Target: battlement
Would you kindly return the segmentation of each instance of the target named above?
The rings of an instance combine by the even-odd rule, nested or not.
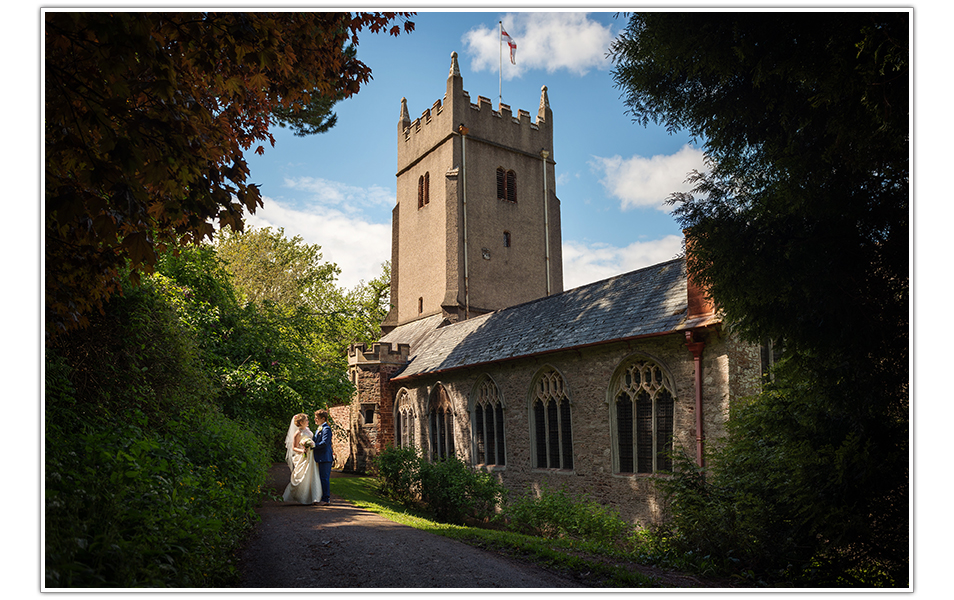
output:
[[[405,142],[410,140],[412,133],[416,134],[421,131],[422,126],[430,125],[432,121],[432,117],[439,117],[443,111],[443,101],[440,99],[435,101],[431,108],[425,110],[420,117],[411,122],[410,125],[404,128],[404,138]],[[401,102],[407,102],[403,98]]]
[[[542,149],[548,149],[552,160],[553,134],[552,117],[545,85],[541,90],[540,106],[535,119],[531,121],[531,112],[518,109],[515,116],[510,105],[500,102],[495,111],[490,98],[478,95],[476,103],[472,103],[470,93],[464,90],[455,52],[452,56],[451,66],[445,95],[412,121],[409,115],[406,98],[402,98],[398,132],[398,172],[402,171],[415,161],[452,137],[460,135],[460,127],[464,126],[473,138],[500,145],[537,156]]]
[[[543,114],[538,113],[536,121],[531,121],[530,112],[522,109],[517,110],[517,116],[513,116],[513,112],[509,104],[499,103],[497,110],[494,110],[490,99],[479,95],[477,103],[470,102],[470,94],[464,90],[463,97],[472,112],[465,123],[472,133],[479,133],[488,128],[498,127],[503,123],[510,123],[519,127],[526,128],[532,131],[540,131],[541,128],[546,129],[548,125]]]
[[[410,347],[408,344],[397,344],[396,347],[387,342],[373,342],[369,350],[364,343],[358,343],[350,345],[348,349],[348,363],[349,367],[364,363],[378,363],[403,365],[407,363],[409,359]]]

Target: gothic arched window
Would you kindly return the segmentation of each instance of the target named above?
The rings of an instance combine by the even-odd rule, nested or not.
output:
[[[649,473],[672,470],[671,456],[674,424],[674,389],[668,374],[656,363],[646,358],[637,358],[624,367],[615,378],[612,386],[611,421],[613,428],[614,471],[621,474],[636,473]]]
[[[395,406],[395,438],[394,442],[396,447],[415,447],[415,413],[410,396],[406,390],[402,390],[399,394]]]
[[[442,385],[438,384],[431,397],[431,405],[429,411],[430,433],[430,452],[431,460],[438,460],[455,455],[454,440],[453,411],[447,391]]]
[[[492,465],[501,466],[505,465],[504,410],[499,390],[496,385],[490,378],[485,376],[478,383],[473,393],[471,411],[473,428],[474,464]]]
[[[544,468],[569,470],[573,468],[573,454],[570,401],[564,379],[555,369],[548,367],[537,376],[534,382],[531,394],[530,430],[533,462],[534,468]]]
[[[419,177],[418,190],[418,209],[422,208],[429,203],[429,172],[426,172]]]
[[[496,172],[497,182],[497,195],[499,200],[506,200],[515,203],[517,202],[516,195],[516,176],[514,171],[510,170],[505,170],[501,167],[498,167]]]

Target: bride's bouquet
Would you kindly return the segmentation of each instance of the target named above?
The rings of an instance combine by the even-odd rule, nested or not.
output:
[[[306,438],[301,439],[300,445],[304,448],[306,455],[307,452],[315,447],[314,441],[310,438]]]

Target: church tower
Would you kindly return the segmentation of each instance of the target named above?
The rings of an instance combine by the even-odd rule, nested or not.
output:
[[[463,85],[456,52],[452,54],[444,99],[437,101],[411,122],[406,99],[402,99],[398,126],[397,203],[392,213],[391,311],[381,327],[385,331],[415,320],[441,313],[449,323],[563,292],[560,204],[555,194],[552,114],[545,86],[541,91],[540,105],[534,122],[524,109],[513,115],[510,106],[500,103],[495,111],[489,99],[481,97],[473,104]]]

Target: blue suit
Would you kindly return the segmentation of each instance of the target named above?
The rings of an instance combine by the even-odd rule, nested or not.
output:
[[[332,443],[332,431],[327,422],[320,425],[314,435],[313,440],[315,443],[314,457],[317,464],[319,478],[322,490],[321,502],[330,502],[330,474],[334,458]]]

